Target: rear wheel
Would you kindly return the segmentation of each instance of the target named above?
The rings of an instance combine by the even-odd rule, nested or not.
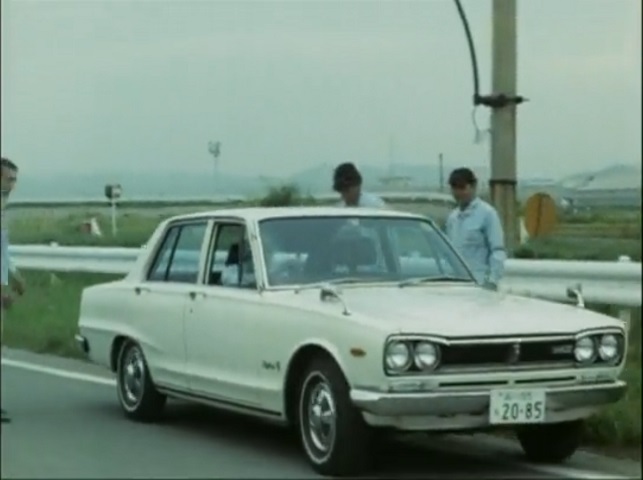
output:
[[[299,390],[298,415],[298,429],[304,451],[314,470],[323,475],[340,476],[359,475],[368,468],[370,448],[369,430],[360,413],[351,402],[349,395],[349,386],[340,369],[332,359],[325,357],[318,357],[313,360],[305,370]]]
[[[159,418],[163,411],[166,401],[166,397],[157,391],[152,381],[141,347],[133,341],[124,341],[118,356],[117,365],[117,391],[120,404],[126,416],[132,419],[142,421],[151,421]]]
[[[525,454],[528,459],[535,462],[558,463],[563,462],[573,455],[579,447],[581,442],[584,425],[584,420],[573,421],[553,424],[537,425],[532,425],[521,427],[517,430],[517,436]]]

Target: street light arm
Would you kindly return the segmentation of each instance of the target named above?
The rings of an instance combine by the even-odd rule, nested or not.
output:
[[[479,75],[476,51],[469,24],[463,7],[460,0],[454,0],[465,34],[468,46],[471,61],[473,77],[473,103],[474,107],[482,105],[493,109],[502,108],[511,105],[518,105],[528,100],[520,95],[512,96],[508,96],[504,94],[480,95],[479,88]]]

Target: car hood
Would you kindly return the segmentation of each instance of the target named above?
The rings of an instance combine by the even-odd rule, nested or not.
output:
[[[623,323],[619,320],[578,307],[536,299],[489,291],[477,287],[446,285],[423,285],[402,288],[394,287],[349,287],[341,289],[341,296],[351,314],[349,318],[373,324],[394,333],[411,333],[441,335],[447,337],[543,334],[568,334],[591,328],[622,327]],[[294,296],[299,307],[305,309],[341,312],[343,308],[340,302],[321,301],[319,289],[304,290]]]

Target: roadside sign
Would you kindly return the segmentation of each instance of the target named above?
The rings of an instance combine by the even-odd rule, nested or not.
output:
[[[536,193],[527,200],[525,205],[524,226],[530,238],[534,238],[549,235],[554,231],[558,223],[557,207],[553,198],[548,193]]]
[[[104,193],[106,197],[110,202],[111,215],[112,231],[113,236],[116,236],[117,232],[117,211],[116,206],[117,200],[121,197],[122,193],[122,186],[119,184],[107,184],[104,188]]]

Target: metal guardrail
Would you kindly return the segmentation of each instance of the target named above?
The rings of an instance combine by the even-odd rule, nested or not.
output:
[[[547,299],[560,302],[569,302],[567,291],[571,287],[580,286],[584,299],[588,303],[615,305],[623,307],[640,307],[642,303],[641,281],[642,277],[641,263],[632,261],[626,256],[614,262],[510,259],[506,261],[505,274],[501,287],[503,291],[520,295]],[[46,245],[13,245],[10,249],[13,261],[20,268],[24,269],[67,272],[87,272],[117,274],[127,274],[142,251],[138,248],[50,246]]]

